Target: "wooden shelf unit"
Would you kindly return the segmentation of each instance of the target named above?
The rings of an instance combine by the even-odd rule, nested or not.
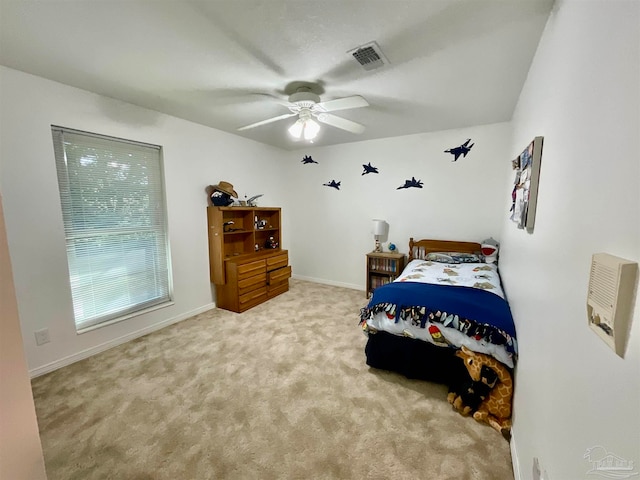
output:
[[[391,282],[397,278],[403,270],[405,266],[405,255],[401,253],[371,252],[366,255],[366,265],[367,269],[366,280],[366,296],[369,297],[377,287]]]
[[[280,249],[281,239],[281,209],[277,207],[216,207],[210,206],[207,210],[209,241],[210,273],[211,282],[215,284],[217,296],[216,303],[218,307],[240,313],[288,290],[288,279],[291,275],[291,268],[288,264],[288,251]],[[278,244],[278,248],[269,248],[265,245],[270,237]]]

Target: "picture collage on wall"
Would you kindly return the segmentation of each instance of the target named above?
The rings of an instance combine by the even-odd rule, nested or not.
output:
[[[541,159],[543,141],[543,137],[538,136],[527,146],[517,158],[512,161],[512,167],[515,172],[514,186],[512,192],[512,202],[510,218],[516,224],[519,229],[525,229],[529,233],[533,233],[537,203],[537,198]]]
[[[452,161],[455,162],[461,157],[465,158],[475,143],[470,143],[472,139],[467,139],[465,142],[458,146],[444,150],[444,153],[449,153],[454,156]],[[423,182],[412,175],[411,179],[406,179],[403,184],[396,188],[396,190],[415,188],[423,188]],[[369,174],[380,174],[378,168],[372,165],[370,161],[368,164],[362,164],[363,169],[362,176]],[[342,182],[335,179],[332,179],[322,185],[339,190]],[[310,155],[305,155],[301,161],[302,165],[319,164]]]

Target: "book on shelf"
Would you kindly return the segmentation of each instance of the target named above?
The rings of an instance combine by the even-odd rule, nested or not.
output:
[[[397,260],[393,259],[381,258],[370,258],[370,268],[377,271],[392,272],[397,272]]]
[[[370,279],[371,286],[372,290],[386,284],[393,282],[396,278],[395,276],[390,277],[374,276]]]

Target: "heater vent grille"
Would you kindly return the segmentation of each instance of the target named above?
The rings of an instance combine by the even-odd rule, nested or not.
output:
[[[592,300],[600,307],[609,312],[613,309],[616,297],[618,284],[617,269],[602,263],[596,262],[592,263],[589,293]]]
[[[595,253],[592,257],[587,300],[587,317],[590,328],[613,350],[623,358],[627,340],[631,319],[634,291],[636,287],[637,263],[605,253]]]
[[[381,67],[388,63],[389,63],[376,42],[371,42],[371,43],[358,47],[355,49],[348,52],[366,71],[373,70]]]

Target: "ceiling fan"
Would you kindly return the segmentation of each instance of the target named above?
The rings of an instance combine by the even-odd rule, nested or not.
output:
[[[298,86],[296,91],[288,97],[288,101],[284,101],[275,97],[276,101],[289,109],[290,113],[277,116],[238,128],[238,131],[243,131],[288,118],[298,116],[298,120],[287,130],[296,139],[303,137],[307,140],[313,140],[319,131],[320,127],[316,121],[356,134],[361,134],[366,129],[363,125],[329,113],[335,111],[369,106],[368,102],[362,97],[358,95],[340,98],[321,102],[320,96],[312,91],[313,85]]]

